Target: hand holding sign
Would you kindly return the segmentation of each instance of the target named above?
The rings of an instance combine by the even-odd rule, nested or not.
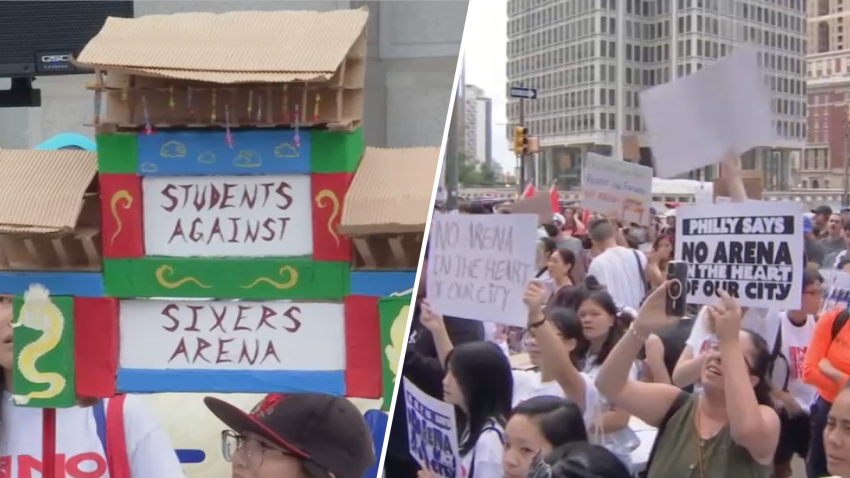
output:
[[[721,341],[732,339],[737,339],[741,329],[741,325],[743,317],[743,311],[736,300],[723,290],[719,290],[720,300],[715,304],[708,306],[709,320],[713,322],[714,332]]]
[[[673,281],[668,281],[655,289],[645,300],[638,311],[637,316],[633,324],[637,333],[645,337],[657,331],[678,321],[679,317],[671,317],[666,314],[666,299],[668,292],[668,288]]]
[[[437,332],[445,328],[444,317],[433,309],[427,299],[424,299],[420,305],[421,310],[420,319],[421,324],[428,330],[433,333]]]
[[[534,280],[530,282],[526,288],[526,292],[523,298],[524,303],[528,306],[530,312],[538,312],[542,310],[547,296],[547,289],[541,281]]]

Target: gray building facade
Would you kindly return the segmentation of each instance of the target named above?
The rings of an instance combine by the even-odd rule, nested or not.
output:
[[[198,11],[219,12],[239,10],[325,10],[368,7],[371,14],[368,26],[368,58],[366,78],[364,114],[364,132],[368,146],[384,147],[439,146],[443,135],[469,1],[354,1],[346,0],[324,1],[287,1],[279,0],[251,1],[174,1],[146,0],[135,2],[136,16]],[[86,83],[94,80],[90,75],[39,78],[34,85],[42,90],[43,107],[0,109],[0,148],[29,148],[58,133],[73,132],[93,136],[93,131],[83,125],[92,121],[93,93],[85,89]],[[0,79],[0,88],[7,89],[10,83],[8,79]]]

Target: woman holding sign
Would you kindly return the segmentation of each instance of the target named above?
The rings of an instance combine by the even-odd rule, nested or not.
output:
[[[603,364],[596,383],[600,391],[620,406],[648,424],[658,427],[658,435],[647,465],[647,478],[660,478],[688,476],[703,478],[766,478],[770,476],[780,430],[779,418],[772,406],[768,373],[771,357],[766,342],[757,334],[741,329],[743,313],[735,300],[722,291],[719,303],[708,307],[709,320],[713,322],[719,342],[706,359],[702,373],[703,394],[691,394],[669,384],[639,382],[628,377],[628,370],[649,335],[677,320],[666,315],[665,304],[668,284],[666,282],[648,297],[628,331],[614,348]]]

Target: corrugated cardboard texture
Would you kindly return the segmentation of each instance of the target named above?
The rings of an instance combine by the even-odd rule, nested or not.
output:
[[[85,192],[94,179],[97,171],[97,152],[78,150],[0,150],[0,191],[2,206],[0,210],[0,233],[20,233],[31,234],[69,232],[75,228],[83,206]]]
[[[330,79],[344,60],[364,30],[368,16],[367,9],[320,12],[305,11],[198,13],[147,16],[133,19],[109,18],[102,29],[86,46],[75,61],[80,65],[103,70],[118,69],[129,73],[217,83],[269,82],[273,83]]]
[[[344,209],[339,229],[344,234],[355,235],[424,232],[426,222],[431,212],[431,197],[439,160],[439,147],[423,148],[387,149],[367,148],[346,195]]]
[[[538,215],[538,220],[540,224],[544,224],[551,223],[553,219],[553,215],[550,196],[548,193],[539,193],[530,198],[522,198],[510,205],[509,209],[512,214],[534,214]]]

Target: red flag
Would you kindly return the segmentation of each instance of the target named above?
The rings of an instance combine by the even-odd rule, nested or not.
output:
[[[529,182],[523,191],[521,195],[521,198],[531,198],[535,197],[537,193],[536,188],[533,183],[533,181],[529,181]]]
[[[553,181],[550,187],[549,192],[552,211],[554,213],[560,213],[560,204],[558,190],[557,185],[557,181]]]

